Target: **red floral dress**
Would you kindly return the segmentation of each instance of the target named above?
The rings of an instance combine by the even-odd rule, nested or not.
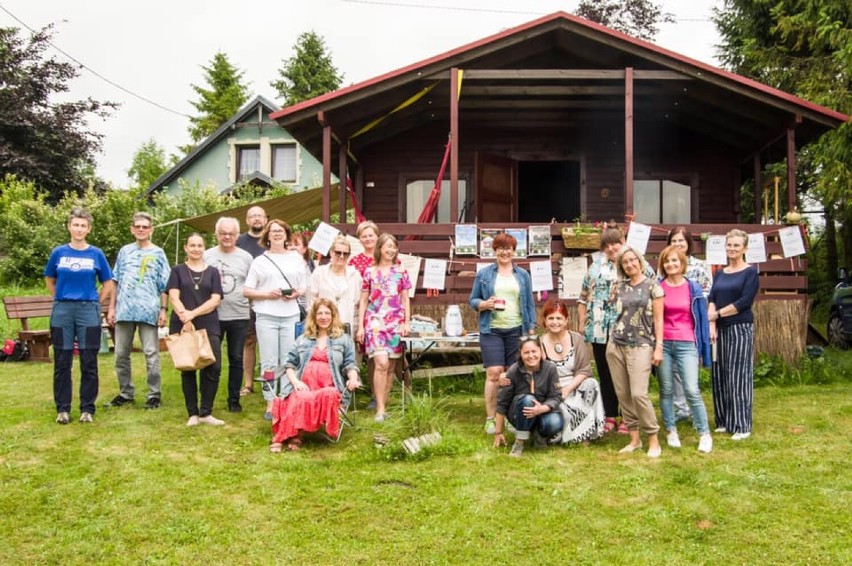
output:
[[[334,385],[326,349],[315,348],[302,373],[301,380],[310,389],[306,391],[294,391],[284,399],[276,398],[273,403],[272,413],[273,417],[272,425],[273,437],[272,442],[281,443],[296,436],[301,432],[315,432],[324,426],[328,436],[336,437],[340,429],[339,410],[342,395]]]

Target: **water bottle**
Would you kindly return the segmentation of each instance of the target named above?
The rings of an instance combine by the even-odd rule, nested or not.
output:
[[[461,336],[463,328],[462,316],[458,305],[451,305],[447,307],[444,322],[444,326],[445,334],[450,337],[456,337]]]

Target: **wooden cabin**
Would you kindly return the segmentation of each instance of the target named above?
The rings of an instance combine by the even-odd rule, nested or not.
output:
[[[761,210],[760,192],[751,202],[741,202],[741,185],[752,178],[760,188],[763,164],[787,159],[786,194],[781,195],[781,213],[795,206],[796,150],[849,119],[843,114],[560,11],[395,71],[283,109],[271,116],[323,164],[323,219],[344,210],[347,194],[332,186],[332,175],[352,181],[361,211],[385,231],[419,239],[401,242],[401,251],[425,257],[447,258],[455,222],[477,223],[481,228],[552,224],[553,254],[574,255],[588,252],[566,248],[559,236],[561,227],[581,217],[590,221],[635,219],[654,228],[649,253],[659,252],[667,230],[675,225],[688,225],[693,233],[723,234],[736,225],[750,233],[766,232],[771,260],[761,265],[761,301],[773,300],[773,326],[781,325],[797,345],[792,355],[782,340],[759,341],[757,350],[794,356],[803,350],[808,308],[805,257],[778,260],[777,225],[740,223],[743,210]],[[477,258],[454,257],[447,291],[435,299],[420,292],[413,303],[426,310],[437,304],[466,303]],[[416,223],[443,163],[446,169],[435,223]],[[758,334],[766,316],[758,304]],[[558,275],[558,255],[553,259],[554,277]],[[345,232],[354,233],[354,226],[340,225]]]

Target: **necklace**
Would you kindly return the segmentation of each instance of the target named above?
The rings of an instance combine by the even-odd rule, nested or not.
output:
[[[199,286],[203,278],[203,270],[197,277],[192,269],[189,270],[191,278],[194,284],[194,290],[199,290]]]
[[[554,351],[558,354],[562,354],[563,351],[563,347],[561,343],[560,342],[556,342],[554,346]]]

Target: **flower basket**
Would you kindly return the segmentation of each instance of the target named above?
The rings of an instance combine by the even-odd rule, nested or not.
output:
[[[592,228],[563,227],[561,233],[565,248],[571,250],[600,250],[601,236],[600,231]]]

